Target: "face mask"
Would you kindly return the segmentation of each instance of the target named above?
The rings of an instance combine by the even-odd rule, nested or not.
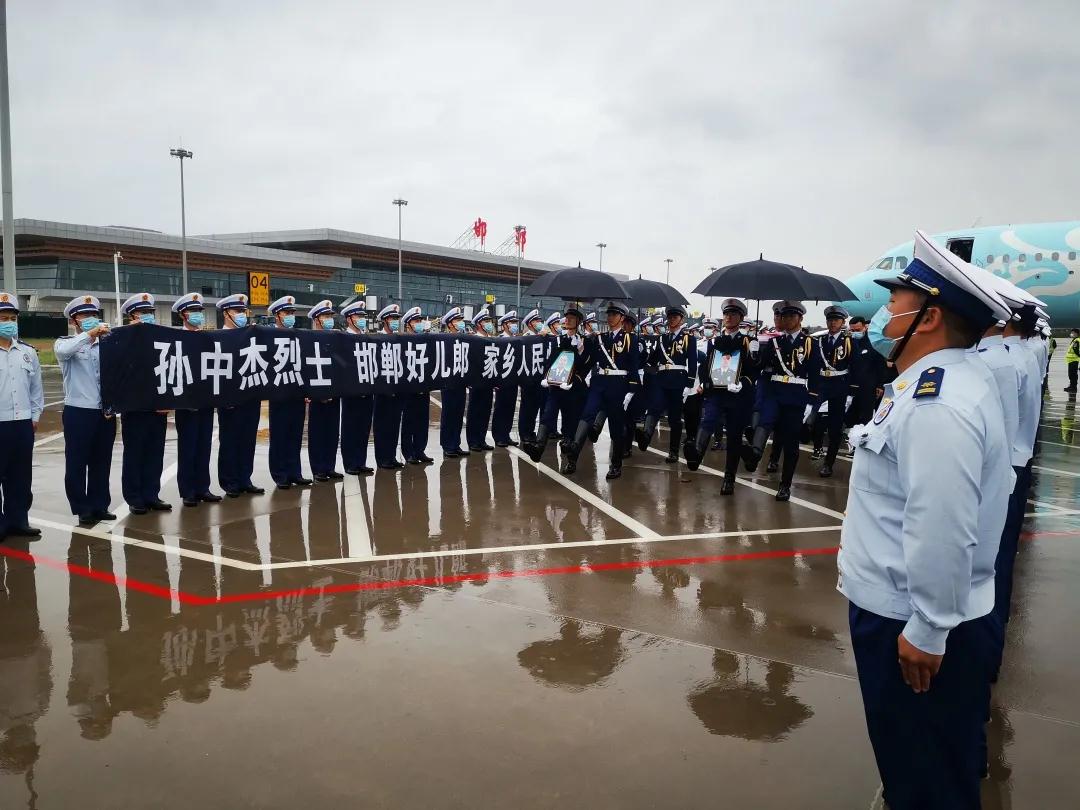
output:
[[[510,335],[515,336],[519,334],[520,328],[519,324],[511,323],[509,326],[509,331]]]
[[[141,314],[139,317],[140,322],[146,324],[156,324],[156,315],[148,313],[146,314]]]
[[[83,332],[88,332],[100,325],[101,322],[99,318],[92,316],[85,318],[80,322],[79,327]]]
[[[204,325],[205,320],[205,316],[203,312],[191,312],[188,316],[188,323],[195,327],[200,327]]]
[[[367,319],[356,319],[354,322],[354,328],[358,331],[363,332],[367,330]]]
[[[703,330],[703,337],[707,339],[711,339],[714,335],[714,330],[711,328],[707,328]]]
[[[467,333],[467,324],[463,321],[457,321],[454,325],[455,331],[459,333]]]
[[[15,320],[10,322],[0,322],[0,338],[4,338],[10,340],[14,340],[18,335],[18,324]]]
[[[295,315],[284,315],[282,318],[282,325],[286,328],[293,328],[295,325]]]
[[[483,328],[486,333],[490,335],[495,333],[495,329],[494,324],[490,320],[483,322]]]
[[[422,320],[415,323],[414,328],[415,332],[418,334],[426,333],[428,330],[428,325],[427,321]]]
[[[856,331],[851,333],[852,338],[857,339],[861,339],[865,337],[865,333],[860,331]]]
[[[872,318],[867,330],[868,337],[872,347],[887,360],[895,347],[896,340],[885,336],[883,330],[893,318],[917,313],[920,310],[913,310],[908,312],[893,314],[883,304]]]
[[[325,330],[332,330],[334,327],[334,317],[326,317],[320,319],[321,326]]]
[[[234,322],[236,327],[241,328],[245,327],[248,323],[248,317],[246,313],[241,313],[233,316]]]
[[[398,332],[400,327],[400,319],[392,319],[387,322],[390,332]]]

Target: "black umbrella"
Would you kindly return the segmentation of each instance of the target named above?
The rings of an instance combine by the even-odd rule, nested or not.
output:
[[[857,296],[840,280],[821,274],[810,274],[819,288],[813,300],[846,301],[858,300]]]
[[[727,296],[761,300],[789,299],[794,300],[814,300],[819,298],[822,288],[820,278],[798,266],[765,260],[760,256],[758,260],[729,265],[715,270],[699,283],[693,292],[709,297],[716,296]]]
[[[629,305],[635,308],[645,308],[677,306],[682,306],[688,304],[688,300],[676,289],[665,283],[638,278],[621,284],[630,297]]]
[[[523,296],[538,297],[555,297],[567,301],[581,301],[597,299],[610,299],[623,300],[631,297],[621,283],[611,276],[602,272],[583,268],[579,266],[548,272],[535,279],[524,292]]]

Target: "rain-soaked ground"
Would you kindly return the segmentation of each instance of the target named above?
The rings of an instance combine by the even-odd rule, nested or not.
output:
[[[790,504],[774,502],[775,477],[742,473],[734,498],[719,498],[719,452],[695,475],[636,451],[618,482],[605,482],[607,439],[585,453],[576,477],[559,476],[553,447],[539,468],[514,449],[443,461],[432,432],[433,466],[280,493],[271,488],[262,436],[255,471],[267,495],[184,509],[175,490],[175,435],[170,424],[163,495],[178,507],[170,514],[125,517],[92,530],[75,530],[63,494],[63,449],[58,404],[51,404],[37,435],[34,520],[44,533],[40,542],[6,541],[0,560],[0,808],[385,807],[609,807],[870,808],[880,805],[879,783],[866,736],[835,561],[850,462],[825,481],[804,457]],[[1058,353],[1046,408],[1025,536],[1017,563],[1014,619],[989,731],[992,757],[984,794],[986,808],[1072,808],[1080,737],[1080,651],[1076,623],[1080,601],[1080,453]],[[113,468],[114,509],[119,506],[120,435]],[[46,402],[61,399],[55,371],[50,371]]]

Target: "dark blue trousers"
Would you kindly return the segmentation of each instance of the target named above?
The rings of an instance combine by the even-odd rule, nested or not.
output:
[[[343,463],[346,470],[358,470],[363,467],[367,467],[368,447],[372,427],[374,399],[372,395],[342,398],[341,413],[341,451]]]
[[[303,398],[297,398],[270,402],[268,407],[269,411],[269,467],[271,476],[275,483],[281,485],[288,484],[302,478],[301,455],[306,410],[307,406]]]
[[[182,499],[193,500],[204,494],[209,493],[211,484],[210,467],[214,418],[214,409],[210,407],[193,410],[176,410],[174,415],[178,438],[177,446],[178,456],[177,478],[178,490]]]
[[[340,398],[333,398],[327,401],[311,400],[309,407],[308,430],[308,450],[309,464],[314,475],[324,475],[336,471],[336,466],[340,433],[341,413]]]
[[[623,407],[623,401],[630,388],[627,377],[613,376],[597,376],[592,380],[580,419],[592,425],[600,411],[606,412],[609,436],[613,444],[619,447],[624,447],[626,434],[626,414]]]
[[[541,423],[552,433],[556,432],[559,417],[561,416],[564,433],[568,434],[566,440],[571,440],[582,413],[589,390],[582,384],[576,384],[568,390],[557,388],[548,388],[541,419]]]
[[[534,439],[536,434],[538,418],[543,407],[548,389],[544,388],[537,383],[521,386],[518,413],[518,429],[519,435],[523,441]]]
[[[502,382],[496,389],[491,421],[492,435],[496,443],[507,444],[512,440],[510,435],[513,424],[518,395],[518,386]]]
[[[129,506],[141,508],[160,499],[160,482],[162,473],[167,421],[166,414],[160,414],[153,411],[132,411],[121,414],[121,428],[123,443],[122,468],[122,495]]]
[[[31,419],[0,422],[0,447],[4,448],[0,456],[0,538],[4,535],[8,528],[18,528],[27,526],[28,514],[32,501],[32,464],[34,433]]]
[[[705,430],[711,437],[721,424],[726,432],[726,451],[725,474],[733,477],[737,470],[741,455],[744,431],[750,419],[753,399],[746,390],[735,393],[725,390],[716,390],[705,394],[699,431]],[[696,435],[689,438],[696,439]]]
[[[400,396],[389,394],[376,394],[374,403],[373,422],[375,456],[377,464],[385,466],[394,463],[397,459],[397,449],[401,428],[403,401]]]
[[[683,400],[683,388],[671,388],[657,384],[650,387],[647,407],[649,416],[657,419],[666,414],[670,428],[674,430],[681,430],[682,426]]]
[[[430,416],[430,395],[427,391],[403,394],[404,399],[401,432],[401,444],[402,452],[406,459],[418,459],[425,454],[428,440],[428,428]]]
[[[904,683],[898,662],[897,640],[906,622],[879,616],[850,604],[849,625],[869,734],[884,789],[884,798],[891,810],[965,810],[979,808],[981,772],[986,763],[984,724],[990,689],[991,630],[988,616],[962,623],[949,633],[945,656],[928,692],[917,694]]]
[[[470,386],[468,397],[466,417],[466,439],[470,448],[480,446],[486,443],[488,425],[490,421],[494,396],[494,387],[489,385]]]
[[[252,479],[261,405],[259,399],[228,407],[218,408],[219,441],[218,446],[218,482],[226,492],[237,492],[253,485]]]
[[[835,461],[841,442],[846,411],[846,398],[851,391],[847,376],[823,379],[816,390],[817,396],[810,399],[815,408],[815,418],[813,430],[814,447],[821,447],[826,433],[828,434],[828,447],[826,463],[830,465]],[[826,402],[829,410],[823,415],[817,412]]]
[[[461,449],[461,435],[466,409],[466,389],[462,387],[442,389],[441,394],[442,408],[440,418],[440,445],[444,451],[455,451]]]
[[[115,440],[116,424],[115,419],[106,417],[102,410],[73,407],[65,405],[61,414],[65,438],[65,489],[72,513],[78,515],[107,511],[110,503],[110,475],[113,445]]]
[[[1013,467],[1017,479],[1010,497],[995,564],[995,604],[991,615],[994,634],[994,657],[993,676],[995,681],[1003,659],[1006,631],[1011,612],[1011,599],[1015,563],[1030,483],[1031,468],[1030,463],[1025,467]]]

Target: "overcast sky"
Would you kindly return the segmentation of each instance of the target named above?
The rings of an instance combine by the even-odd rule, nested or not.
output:
[[[495,244],[519,222],[528,225],[530,259],[596,267],[598,241],[606,242],[604,269],[663,279],[665,257],[673,257],[672,282],[687,292],[714,266],[764,255],[846,278],[915,230],[1080,218],[1075,198],[1080,184],[1079,2],[967,0],[948,2],[657,2],[363,2],[136,2],[9,2],[15,217],[179,231],[178,168],[167,151],[181,142],[196,154],[186,169],[189,233],[330,226],[384,235],[396,234],[395,196],[406,197],[405,238],[448,245],[479,215],[484,216]]]

